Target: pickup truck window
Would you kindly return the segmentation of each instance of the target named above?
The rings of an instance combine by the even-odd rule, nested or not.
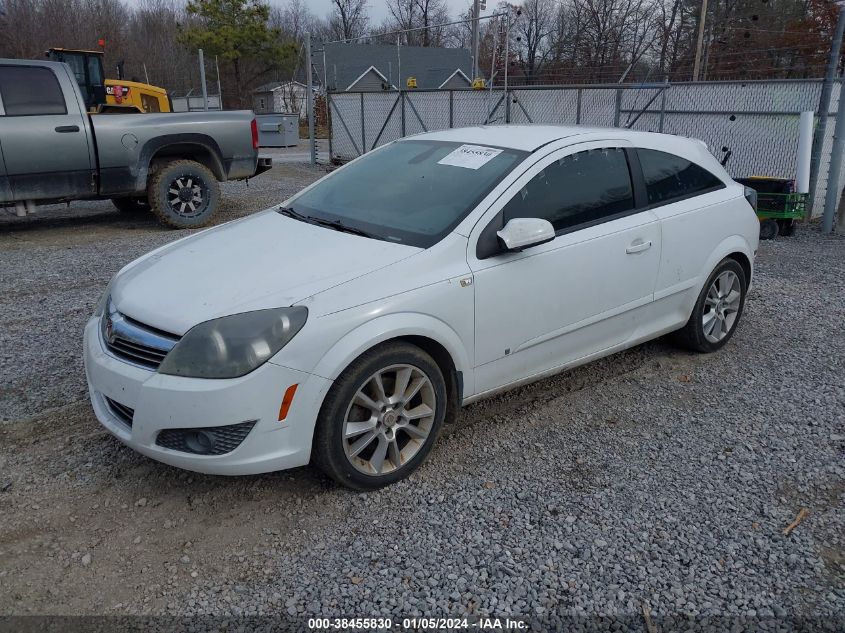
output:
[[[67,113],[63,93],[55,75],[48,68],[33,66],[0,66],[0,88],[6,116],[54,115]]]

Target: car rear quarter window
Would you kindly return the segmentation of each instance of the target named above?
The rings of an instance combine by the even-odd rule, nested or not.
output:
[[[580,152],[563,157],[547,166],[521,189],[504,207],[504,222],[517,218],[527,217],[547,219],[559,233],[583,224],[592,224],[635,209],[630,173],[624,150],[617,148],[603,148]]]
[[[53,72],[47,68],[32,66],[0,66],[0,95],[3,101],[6,116],[21,116],[66,114],[64,97],[57,79]]]
[[[647,149],[636,149],[646,185],[648,204],[652,206],[664,204],[722,188],[726,186],[719,178],[702,167],[686,159],[670,153]]]

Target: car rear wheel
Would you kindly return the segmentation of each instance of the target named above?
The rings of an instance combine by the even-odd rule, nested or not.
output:
[[[739,323],[743,310],[747,287],[747,281],[742,267],[735,259],[725,258],[716,268],[709,277],[702,290],[687,324],[676,333],[676,339],[684,346],[698,352],[713,352],[724,346],[733,335]]]
[[[149,212],[150,208],[148,201],[146,197],[124,197],[120,198],[113,198],[111,201],[115,208],[122,213],[128,214]]]
[[[220,197],[219,185],[213,173],[202,164],[189,160],[179,160],[168,163],[156,170],[150,180],[148,187],[148,197],[152,210],[162,222],[175,228],[198,228],[208,223],[217,209]]]
[[[345,370],[328,393],[318,417],[313,450],[314,462],[327,474],[343,485],[359,490],[373,490],[393,483],[407,476],[422,463],[431,449],[442,425],[447,407],[447,392],[444,378],[436,362],[424,351],[412,345],[400,342],[386,344],[364,354]]]

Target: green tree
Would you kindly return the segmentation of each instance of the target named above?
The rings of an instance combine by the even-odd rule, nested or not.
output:
[[[207,55],[216,55],[231,68],[237,105],[242,108],[245,102],[243,91],[251,87],[254,82],[271,71],[293,67],[298,51],[294,42],[284,40],[279,29],[271,28],[268,24],[270,6],[261,0],[189,0],[186,7],[190,22],[180,28],[179,40],[192,49],[202,48]]]

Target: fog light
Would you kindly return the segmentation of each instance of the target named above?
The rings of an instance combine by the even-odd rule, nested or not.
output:
[[[164,429],[159,432],[156,441],[156,445],[171,450],[198,455],[216,456],[229,453],[238,447],[244,440],[256,424],[256,419],[235,424],[212,427]]]
[[[186,446],[192,451],[198,454],[207,454],[213,451],[217,439],[215,433],[204,430],[200,430],[193,432],[187,433],[185,439]]]

